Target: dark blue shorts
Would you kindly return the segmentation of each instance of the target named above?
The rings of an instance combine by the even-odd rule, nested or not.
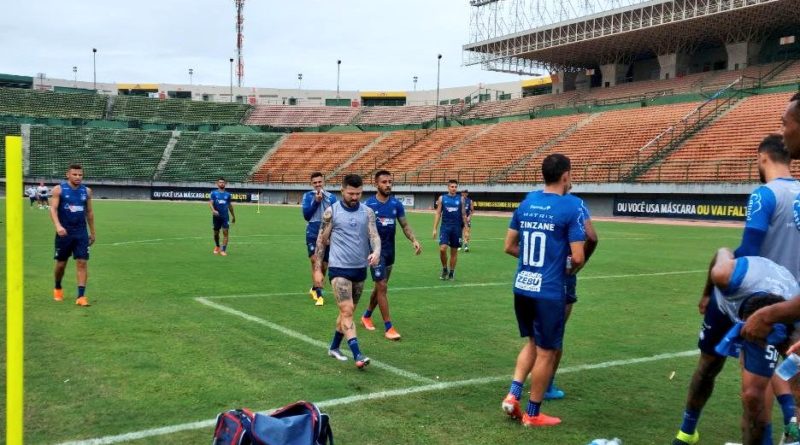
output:
[[[563,299],[539,299],[527,297],[516,293],[514,299],[515,311],[521,337],[533,337],[537,346],[546,349],[558,350],[562,348],[565,323],[565,303]]]
[[[385,256],[382,252],[379,264],[370,268],[373,281],[380,281],[388,279],[390,273],[391,267],[395,261],[395,257],[393,252],[386,255]]]
[[[75,260],[89,260],[89,239],[88,234],[74,235],[69,234],[63,237],[61,237],[56,234],[55,239],[55,250],[54,259],[58,261],[67,261],[71,255]]]
[[[212,216],[212,220],[213,228],[214,231],[217,231],[221,229],[228,229],[229,227],[229,218],[220,216]]]
[[[577,303],[577,295],[576,291],[577,283],[577,275],[567,275],[565,281],[565,289],[566,303],[567,305]]]
[[[306,236],[306,244],[308,256],[309,258],[315,255],[316,250],[317,236],[312,237]],[[324,262],[328,262],[329,260],[330,246],[327,247],[324,257]]]
[[[439,240],[439,245],[447,245],[452,248],[456,248],[461,247],[462,226],[453,225],[443,225],[440,227]]]
[[[743,355],[744,368],[751,373],[767,378],[771,378],[775,371],[779,353],[774,345],[761,346],[744,340],[742,344],[741,354]]]
[[[715,349],[728,331],[733,327],[734,323],[728,316],[720,311],[713,293],[705,312],[699,336],[698,347],[703,353],[719,356]]]
[[[344,278],[352,282],[361,282],[366,280],[367,274],[367,268],[340,268],[332,267],[328,269],[328,274],[330,281],[334,278],[339,277]]]

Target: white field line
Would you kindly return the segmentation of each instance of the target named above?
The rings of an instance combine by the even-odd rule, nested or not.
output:
[[[396,287],[390,287],[390,291],[408,291],[438,289],[481,287],[506,286],[511,286],[512,281],[478,283],[446,284],[426,286]],[[595,280],[625,278],[678,275],[700,273],[707,273],[707,269],[692,270],[631,274],[589,276],[578,275],[581,281],[588,280]],[[246,298],[307,295],[307,292],[278,292],[276,293],[232,294],[228,295],[205,296],[204,299],[221,299]],[[365,296],[370,293],[371,289],[364,289]]]
[[[312,338],[306,335],[269,321],[208,300],[203,297],[195,298],[197,302],[210,307],[245,319],[267,327],[288,336],[327,350],[330,344]],[[398,375],[416,381],[426,383],[434,382],[435,380],[425,377],[415,373],[398,368],[376,360],[372,360],[369,365],[380,368]]]
[[[385,399],[392,397],[400,397],[417,393],[437,391],[461,387],[474,386],[510,380],[509,374],[503,376],[487,377],[448,382],[443,382],[424,385],[339,398],[316,402],[322,409],[364,401]],[[177,433],[183,431],[194,430],[214,427],[216,419],[205,420],[127,433],[119,435],[76,441],[64,442],[57,445],[106,445]],[[695,356],[699,353],[696,349],[682,352],[660,354],[652,356],[623,360],[618,360],[593,364],[580,365],[559,369],[558,373],[563,374],[590,370],[624,366],[675,358]],[[277,407],[260,412],[267,413],[274,411]]]

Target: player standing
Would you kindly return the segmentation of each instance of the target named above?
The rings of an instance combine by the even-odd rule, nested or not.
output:
[[[513,214],[505,241],[505,252],[519,259],[514,286],[514,305],[521,337],[529,338],[517,357],[513,379],[509,391],[501,406],[510,417],[522,419],[523,426],[550,426],[559,424],[561,419],[543,414],[540,410],[545,391],[553,375],[557,351],[562,348],[565,314],[565,299],[564,292],[567,257],[571,255],[572,268],[568,273],[576,273],[584,265],[584,249],[585,235],[582,216],[577,198],[567,194],[571,186],[570,159],[561,154],[551,154],[543,160],[542,171],[545,182],[544,190],[530,193]],[[530,399],[525,413],[521,411],[519,402],[524,382],[530,373],[531,377]]]
[[[236,222],[231,194],[225,190],[226,184],[226,179],[220,176],[217,180],[217,189],[210,193],[209,207],[211,208],[215,247],[213,251],[215,255],[227,256],[227,247],[229,239],[229,225]],[[223,232],[223,242],[220,247],[219,233],[221,228]]]
[[[48,197],[49,191],[47,186],[41,181],[36,190],[39,203],[39,209],[49,208],[49,204]]]
[[[85,293],[88,275],[89,246],[93,244],[95,240],[94,216],[92,204],[92,193],[91,189],[82,184],[83,174],[82,166],[78,164],[71,164],[68,168],[66,175],[67,179],[54,187],[52,193],[52,206],[50,210],[50,215],[56,231],[55,242],[55,264],[54,273],[55,283],[53,295],[55,301],[63,301],[62,281],[68,259],[71,255],[75,259],[78,289],[76,301],[76,305],[84,307],[90,306]]]
[[[331,193],[324,189],[324,175],[320,172],[315,172],[311,174],[310,180],[313,190],[307,192],[303,195],[302,204],[302,210],[304,218],[307,222],[306,231],[306,243],[308,256],[311,264],[312,280],[313,281],[315,261],[314,256],[323,213],[336,202],[336,197]],[[324,305],[323,288],[312,285],[309,294],[314,301],[316,306],[320,306]],[[328,252],[326,249],[326,254],[321,265],[323,275],[326,273],[328,260]]]
[[[441,220],[441,229],[439,233],[439,243],[440,259],[442,267],[441,280],[453,280],[457,259],[458,249],[461,245],[462,228],[466,225],[466,217],[463,198],[457,194],[458,181],[451,179],[448,183],[448,193],[440,196],[437,200],[433,231],[433,239],[437,238],[437,229]],[[448,246],[450,250],[449,269],[447,252]]]
[[[375,212],[378,233],[381,239],[381,255],[379,264],[371,268],[372,277],[375,284],[370,299],[369,306],[361,318],[361,322],[367,330],[376,330],[370,318],[375,308],[379,307],[383,318],[385,331],[384,336],[390,340],[400,340],[401,336],[393,326],[389,310],[388,295],[388,284],[395,258],[395,236],[397,222],[401,227],[404,234],[411,243],[416,255],[420,254],[422,249],[407,221],[403,204],[392,195],[393,176],[388,170],[380,170],[374,175],[376,194],[368,199],[364,204]]]
[[[471,198],[469,198],[469,193],[467,189],[461,190],[461,196],[464,204],[464,208],[466,217],[462,233],[463,245],[463,249],[465,253],[469,251],[469,244],[471,232],[471,218],[473,210],[473,202]]]
[[[359,348],[353,315],[362,294],[368,266],[377,266],[381,255],[381,239],[377,231],[374,212],[368,207],[359,203],[362,193],[363,180],[359,175],[349,174],[343,178],[342,193],[342,200],[328,208],[323,215],[316,247],[314,270],[314,285],[321,288],[324,278],[322,268],[326,251],[330,248],[328,273],[339,310],[335,332],[328,353],[332,357],[342,361],[348,360],[340,351],[341,340],[346,339],[354,358],[356,366],[360,369],[369,364],[370,360]]]

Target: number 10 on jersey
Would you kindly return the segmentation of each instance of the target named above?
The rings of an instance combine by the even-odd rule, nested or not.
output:
[[[542,267],[544,263],[546,238],[545,234],[541,232],[532,232],[522,231],[522,264],[525,266],[538,267]]]

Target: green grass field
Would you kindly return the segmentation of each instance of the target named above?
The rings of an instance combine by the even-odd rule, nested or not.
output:
[[[212,431],[211,421],[219,411],[242,406],[264,411],[301,399],[318,402],[330,415],[338,444],[585,444],[598,437],[619,437],[628,445],[669,443],[680,423],[687,385],[696,360],[695,347],[700,318],[695,307],[704,281],[704,271],[715,247],[738,245],[740,229],[595,222],[600,238],[599,249],[579,277],[579,301],[567,328],[564,357],[558,383],[568,393],[565,400],[544,403],[544,412],[562,417],[562,426],[528,430],[506,418],[500,409],[521,344],[514,317],[511,285],[516,261],[501,251],[509,217],[475,216],[471,253],[460,255],[455,282],[440,282],[437,246],[431,236],[432,214],[411,213],[408,219],[425,246],[422,256],[414,257],[409,243],[398,233],[398,258],[389,288],[393,320],[404,339],[393,343],[359,326],[359,342],[374,363],[364,372],[325,356],[337,313],[332,297],[324,307],[315,307],[307,294],[310,273],[304,245],[304,225],[299,208],[238,206],[227,258],[213,256],[209,211],[205,203],[133,202],[97,201],[96,210],[97,242],[91,252],[89,288],[90,308],[77,308],[71,301],[75,293],[74,266],[70,263],[64,285],[68,298],[58,304],[51,299],[53,230],[46,211],[25,208],[25,442],[34,444],[127,442],[136,444],[209,443]],[[729,362],[700,421],[703,443],[716,444],[739,440],[738,364]],[[166,434],[143,437],[142,431],[166,426]]]

